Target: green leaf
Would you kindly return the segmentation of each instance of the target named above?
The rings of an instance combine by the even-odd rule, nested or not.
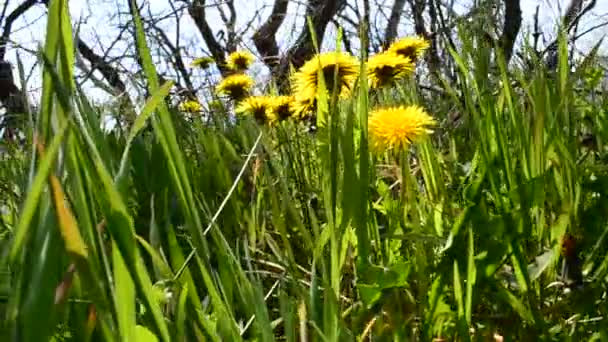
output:
[[[128,135],[126,143],[121,160],[119,172],[116,178],[119,179],[124,175],[128,156],[133,140],[141,130],[145,127],[145,123],[163,101],[169,93],[174,84],[174,81],[168,81],[155,91],[151,97],[147,101],[142,109],[141,113],[137,117],[134,122]]]
[[[145,327],[140,325],[136,325],[138,326],[135,326],[135,337],[134,341],[137,342],[158,342],[158,338],[149,330]]]
[[[467,324],[471,325],[473,295],[473,289],[476,281],[477,275],[477,271],[475,263],[474,242],[474,236],[472,228],[469,228],[468,235],[469,239],[468,254],[467,277],[466,289],[465,308],[465,312]]]
[[[523,320],[530,323],[534,323],[534,317],[532,313],[526,305],[521,301],[512,293],[508,290],[502,287],[498,289],[497,295],[508,303],[520,316]]]
[[[186,326],[187,318],[186,305],[188,297],[188,288],[186,283],[181,289],[179,295],[178,303],[176,311],[175,328],[176,326],[176,341],[181,342],[186,341]]]
[[[391,288],[408,287],[408,280],[411,270],[411,264],[407,262],[400,262],[392,264],[390,267],[385,267],[369,265],[360,269],[360,279],[357,283],[357,288],[361,296],[363,303],[368,307],[374,304],[380,298],[382,291]]]
[[[134,329],[136,324],[136,301],[134,285],[128,270],[118,248],[114,245],[112,249],[113,268],[115,291],[115,300],[118,324],[120,331],[121,338],[126,341],[132,340],[137,333]]]
[[[40,161],[38,170],[27,192],[27,196],[24,203],[15,232],[15,236],[12,243],[9,255],[10,263],[15,263],[18,256],[22,251],[28,237],[35,211],[39,204],[40,197],[45,188],[45,184],[57,156],[62,143],[69,126],[68,121],[65,121],[53,138],[44,157]]]

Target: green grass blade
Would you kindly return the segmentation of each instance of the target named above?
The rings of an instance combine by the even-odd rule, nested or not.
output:
[[[126,143],[121,160],[118,173],[116,177],[117,181],[124,176],[128,156],[133,140],[137,135],[145,126],[145,124],[151,115],[155,112],[159,105],[166,97],[174,84],[171,80],[162,85],[147,101],[139,114],[135,120],[127,137]]]
[[[114,276],[115,300],[118,324],[120,335],[122,340],[127,341],[135,340],[136,333],[135,329],[136,323],[135,292],[135,288],[128,269],[119,250],[115,244],[112,252],[113,274]]]
[[[473,298],[474,288],[476,281],[477,276],[477,272],[475,262],[474,242],[474,238],[473,229],[469,227],[468,236],[468,256],[467,273],[466,290],[465,305],[465,309],[466,323],[470,326],[472,322]]]
[[[15,230],[15,234],[9,254],[9,259],[11,263],[15,263],[18,256],[22,251],[28,237],[35,211],[39,204],[40,198],[45,188],[45,184],[48,177],[59,152],[60,148],[69,126],[67,120],[54,136],[48,148],[46,155],[40,161],[39,167],[33,180],[29,187],[27,196],[20,215],[18,223]]]

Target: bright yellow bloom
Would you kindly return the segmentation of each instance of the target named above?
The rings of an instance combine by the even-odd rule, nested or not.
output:
[[[349,95],[358,76],[359,64],[356,58],[345,53],[335,51],[323,53],[316,55],[302,66],[293,76],[293,91],[297,100],[307,100],[316,96],[319,84],[318,73],[321,70],[327,91],[332,93],[336,80],[340,96],[344,97]],[[337,69],[337,75],[334,81],[335,70]]]
[[[199,113],[202,111],[202,107],[200,103],[198,101],[192,100],[188,100],[181,103],[180,102],[179,109],[180,111],[190,113]]]
[[[384,52],[371,57],[370,57],[367,63],[368,80],[371,88],[377,88],[392,84],[396,80],[405,78],[413,72],[414,66],[409,58],[389,52]]]
[[[399,40],[392,44],[388,49],[389,52],[392,52],[405,57],[409,57],[413,62],[416,62],[417,58],[423,55],[430,45],[428,41],[421,37],[411,36],[413,37],[406,37]]]
[[[310,97],[308,98],[295,98],[295,101],[291,105],[293,113],[293,117],[298,120],[303,120],[313,113],[316,109],[316,97]]]
[[[246,51],[236,51],[227,56],[226,62],[226,66],[231,70],[236,71],[246,71],[253,62],[255,58],[250,52]]]
[[[371,112],[368,123],[369,127],[370,140],[372,148],[378,152],[393,148],[406,147],[411,143],[433,132],[428,126],[434,126],[436,122],[422,107],[414,105],[406,107],[403,106],[380,109]]]
[[[274,96],[269,99],[271,101],[272,107],[273,117],[280,121],[287,119],[293,116],[294,112],[294,108],[293,106],[294,100],[294,96]]]
[[[214,59],[206,56],[207,57],[202,57],[194,59],[190,65],[192,67],[194,67],[202,69],[207,69],[210,65],[214,63]]]
[[[216,91],[220,94],[225,95],[236,101],[240,100],[247,96],[253,86],[253,79],[247,75],[243,74],[234,74],[223,79],[216,87]]]
[[[235,112],[242,115],[247,114],[251,115],[260,123],[267,123],[276,120],[275,115],[273,111],[273,101],[271,97],[267,96],[251,96],[244,99],[239,105],[236,109]]]

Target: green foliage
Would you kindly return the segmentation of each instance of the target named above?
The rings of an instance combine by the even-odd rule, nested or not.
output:
[[[458,67],[456,84],[440,78],[444,98],[431,97],[409,79],[393,89],[368,90],[363,62],[353,99],[339,99],[335,90],[319,87],[315,132],[309,132],[302,122],[286,121],[264,128],[248,118],[230,119],[227,108],[215,106],[212,120],[188,119],[166,102],[172,83],[159,84],[140,18],[134,13],[138,47],[150,96],[132,126],[104,133],[100,128],[103,113],[90,104],[73,82],[73,43],[66,1],[51,1],[47,41],[40,57],[45,61],[42,102],[35,118],[35,140],[25,147],[7,146],[0,169],[0,245],[0,303],[2,340],[19,340],[251,341],[434,340],[487,340],[498,333],[514,340],[606,339],[608,267],[608,199],[607,98],[598,90],[602,74],[592,61],[597,50],[570,70],[565,39],[559,45],[560,61],[556,70],[548,70],[537,60],[532,71],[503,65],[499,52],[494,60],[472,39],[462,37],[462,50],[450,52]],[[371,108],[392,104],[423,104],[441,123],[432,136],[407,150],[373,154],[368,147],[368,115]],[[443,108],[455,108],[460,114],[459,124],[452,122]]]

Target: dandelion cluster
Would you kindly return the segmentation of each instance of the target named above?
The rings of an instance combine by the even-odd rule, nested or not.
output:
[[[368,125],[371,145],[375,151],[380,152],[390,149],[397,148],[404,148],[426,136],[432,132],[431,127],[435,125],[436,121],[420,106],[412,105],[414,106],[403,106],[378,109],[370,113]]]
[[[223,78],[217,85],[215,89],[217,94],[225,96],[233,101],[235,114],[242,116],[252,116],[258,123],[265,124],[272,124],[279,121],[282,121],[294,116],[294,106],[295,100],[294,96],[289,95],[281,96],[257,95],[253,94],[254,81],[246,72],[254,60],[254,56],[250,53],[246,51],[237,51],[232,53],[227,57],[225,66],[233,73]]]
[[[289,96],[250,96],[241,101],[236,109],[237,114],[253,116],[259,123],[264,124],[264,123],[271,124],[276,122],[285,120],[293,116],[293,106],[292,108],[293,97]]]
[[[305,120],[316,110],[322,77],[328,93],[336,90],[339,97],[344,98],[351,96],[359,75],[359,61],[352,55],[342,52],[328,52],[317,54],[303,64],[291,77],[291,94],[283,96],[257,95],[253,93],[254,80],[245,73],[254,60],[254,56],[246,51],[235,51],[226,58],[226,67],[232,71],[231,75],[227,76],[216,85],[216,92],[227,97],[233,101],[236,115],[251,116],[260,124],[271,124],[291,118],[295,120]],[[436,122],[421,106],[411,105],[376,109],[370,113],[369,122],[370,143],[373,150],[381,152],[389,149],[403,148],[431,133]],[[413,74],[417,59],[422,56],[430,44],[421,37],[406,37],[397,41],[385,50],[371,57],[366,61],[368,82],[371,89],[386,87]],[[194,100],[180,104],[180,110],[187,112],[198,112],[201,108],[200,104]],[[214,60],[203,57],[194,61],[193,65],[200,67],[208,66]]]

